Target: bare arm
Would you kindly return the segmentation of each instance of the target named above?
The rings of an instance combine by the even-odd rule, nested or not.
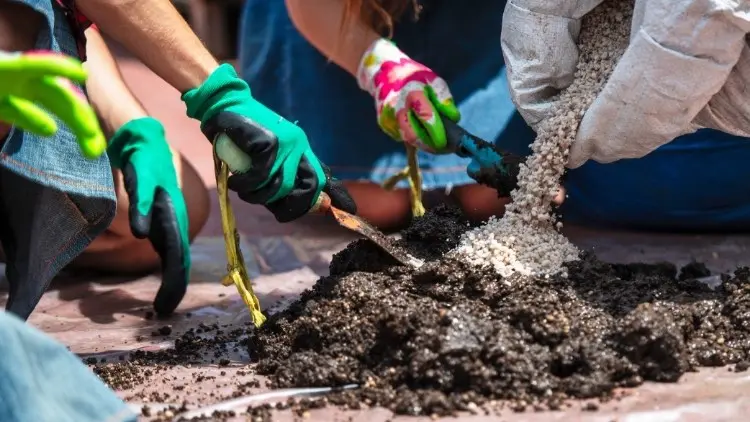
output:
[[[327,57],[356,77],[361,58],[372,43],[380,37],[377,32],[369,28],[357,19],[353,19],[342,35],[341,28],[344,10],[344,2],[340,0],[285,0],[292,21],[305,38]]]
[[[77,0],[76,5],[86,16],[99,26],[100,30],[115,39],[147,65],[153,71],[173,87],[182,93],[199,86],[217,67],[218,63],[193,32],[169,0]]]
[[[121,127],[131,120],[148,116],[144,108],[129,90],[124,81],[117,65],[102,37],[97,30],[92,28],[86,31],[87,45],[86,49],[87,55],[87,60],[84,64],[89,74],[86,86],[90,101],[98,116],[105,134],[110,137]]]

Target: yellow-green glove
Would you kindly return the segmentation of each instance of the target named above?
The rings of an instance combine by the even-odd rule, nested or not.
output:
[[[70,81],[82,83],[86,80],[87,75],[80,62],[70,57],[48,51],[37,51],[22,53],[11,53],[0,51],[0,119],[27,131],[44,136],[52,136],[57,130],[57,124],[50,114],[54,114],[67,124],[76,136],[83,153],[87,158],[96,158],[103,154],[107,146],[106,139],[102,133],[95,113],[82,93]]]

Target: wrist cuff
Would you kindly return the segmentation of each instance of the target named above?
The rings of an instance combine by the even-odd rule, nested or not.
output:
[[[188,117],[196,119],[202,122],[209,119],[213,114],[230,105],[232,96],[227,93],[236,92],[244,92],[247,98],[251,96],[251,92],[247,83],[239,77],[232,65],[225,63],[216,68],[201,85],[184,93],[181,98],[186,105]]]
[[[391,41],[384,38],[380,38],[371,44],[361,58],[357,74],[357,80],[359,87],[372,95],[375,95],[374,77],[378,72],[382,64],[387,61],[396,61],[409,57],[404,53]]]
[[[158,120],[151,117],[142,117],[144,118],[133,119],[118,129],[111,139],[108,146],[107,151],[111,164],[116,168],[122,168],[130,156],[137,148],[145,143],[151,138],[165,139],[165,130],[162,124]]]

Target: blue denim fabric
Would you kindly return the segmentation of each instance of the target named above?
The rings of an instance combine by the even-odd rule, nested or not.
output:
[[[354,78],[324,57],[299,34],[288,17],[284,1],[249,0],[245,2],[240,32],[240,71],[252,88],[255,97],[290,120],[295,121],[308,133],[313,150],[338,178],[348,180],[367,179],[379,183],[407,165],[403,145],[387,137],[377,125],[373,99],[358,87]],[[477,135],[490,139],[534,135],[517,114],[508,95],[500,44],[500,28],[504,1],[466,0],[459,2],[444,0],[420,1],[425,7],[419,21],[414,23],[406,17],[395,29],[395,41],[408,55],[430,67],[447,81],[463,115],[462,124]],[[420,159],[426,189],[474,183],[465,173],[468,161],[453,155],[432,155],[421,152]],[[405,181],[400,187],[408,186]]]
[[[58,120],[59,132],[51,138],[45,138],[16,129],[12,130],[0,150],[0,236],[8,261],[6,273],[10,286],[10,295],[6,309],[25,319],[31,312],[55,275],[74,258],[80,254],[91,241],[108,227],[114,215],[116,203],[111,167],[107,155],[95,160],[84,159],[73,134],[65,124]],[[76,43],[66,20],[58,6],[49,0],[15,0],[32,8],[44,16],[46,22],[38,36],[36,48],[55,51],[77,57]]]
[[[594,226],[607,226],[638,229],[672,231],[713,231],[746,232],[750,230],[750,140],[711,130],[702,130],[694,134],[678,138],[644,157],[636,160],[623,160],[609,164],[590,162],[571,173],[567,183],[569,201],[561,210],[568,221],[581,222]]]
[[[605,165],[591,162],[569,173],[565,184],[570,196],[561,210],[565,221],[583,224],[646,229],[679,230],[744,230],[750,228],[750,145],[745,139],[709,130],[682,137],[639,160],[627,160]],[[245,4],[241,27],[240,70],[258,99],[307,130],[315,153],[333,169],[334,175],[342,179],[367,179],[380,182],[406,164],[402,147],[382,134],[376,123],[373,102],[369,96],[358,88],[353,77],[326,59],[299,34],[288,17],[284,1],[248,0]],[[462,113],[462,125],[479,136],[495,142],[502,148],[527,156],[534,134],[515,111],[509,96],[499,40],[504,1],[470,0],[427,0],[422,18],[415,23],[406,19],[395,27],[395,41],[408,55],[432,68],[447,81]],[[466,161],[454,156],[434,156],[420,154],[426,188],[472,183],[465,173]]]
[[[64,346],[11,314],[0,311],[0,396],[0,421],[7,422],[97,422],[136,421],[136,416],[130,412],[125,403],[73,354]]]
[[[622,160],[607,165],[590,161],[577,169],[569,171],[565,183],[568,196],[560,211],[565,221],[595,227],[681,232],[750,232],[750,165],[750,140],[713,130],[704,129],[692,134],[679,137],[642,158]],[[507,142],[500,146],[517,153],[530,154],[528,143],[517,140],[513,143]]]

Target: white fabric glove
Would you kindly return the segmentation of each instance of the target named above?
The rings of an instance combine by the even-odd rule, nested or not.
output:
[[[750,91],[750,51],[746,38],[750,28],[750,0],[636,0],[629,46],[602,91],[586,113],[580,125],[576,141],[571,148],[568,167],[577,168],[589,159],[604,163],[626,158],[639,158],[677,137],[704,127],[715,128],[735,135],[750,136]],[[552,97],[571,83],[578,58],[577,43],[581,19],[603,0],[509,0],[505,9],[501,40],[513,100],[523,117],[535,129],[548,117],[554,104]]]

